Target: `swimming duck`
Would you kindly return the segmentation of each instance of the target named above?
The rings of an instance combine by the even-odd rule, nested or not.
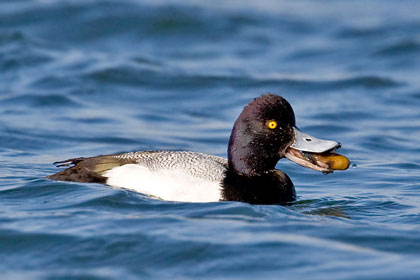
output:
[[[338,142],[319,139],[304,133],[296,127],[294,113],[290,104],[280,96],[272,94],[263,94],[250,102],[243,110],[235,122],[231,134],[228,147],[228,159],[212,155],[187,151],[144,151],[88,157],[75,158],[55,163],[58,167],[67,166],[68,168],[46,178],[55,180],[80,182],[101,183],[132,190],[165,200],[195,202],[230,201],[239,201],[254,204],[276,204],[295,200],[296,194],[294,186],[288,175],[274,167],[283,156],[300,165],[325,173],[347,169],[350,163],[347,158],[333,152],[342,146]]]

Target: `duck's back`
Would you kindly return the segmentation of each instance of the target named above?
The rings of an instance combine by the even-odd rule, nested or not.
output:
[[[224,158],[195,152],[177,151],[143,151],[129,153],[99,156],[88,158],[78,158],[60,162],[62,166],[75,165],[47,178],[52,179],[66,181],[106,183],[111,186],[130,189],[166,200],[179,201],[186,201],[207,202],[220,200],[221,194],[221,188],[220,184],[223,179],[226,170],[227,162]]]

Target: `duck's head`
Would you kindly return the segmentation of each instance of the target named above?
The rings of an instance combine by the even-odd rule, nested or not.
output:
[[[319,171],[326,173],[330,173],[336,169],[347,169],[350,163],[346,157],[331,152],[340,147],[340,143],[333,141],[319,139],[304,133],[297,128],[295,122],[295,116],[292,107],[285,99],[280,96],[272,94],[263,94],[263,95],[251,101],[243,110],[236,121],[233,128],[229,143],[228,152],[229,168],[233,170],[238,174],[245,176],[257,176],[274,169],[276,164],[282,157],[286,157],[300,165]]]

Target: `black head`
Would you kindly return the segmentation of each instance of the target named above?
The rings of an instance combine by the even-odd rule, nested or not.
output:
[[[289,103],[283,98],[279,96],[271,94],[264,94],[249,103],[243,110],[236,121],[233,128],[229,143],[228,151],[229,169],[234,170],[237,174],[245,176],[256,176],[273,169],[280,158],[284,156],[284,152],[294,139],[293,127],[295,126],[295,118],[293,110]]]

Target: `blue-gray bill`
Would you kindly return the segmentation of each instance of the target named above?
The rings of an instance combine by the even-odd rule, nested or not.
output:
[[[290,147],[298,150],[303,152],[318,153],[322,153],[337,149],[341,147],[340,143],[335,141],[329,140],[320,139],[305,133],[295,127],[294,129],[295,137],[293,144]]]

